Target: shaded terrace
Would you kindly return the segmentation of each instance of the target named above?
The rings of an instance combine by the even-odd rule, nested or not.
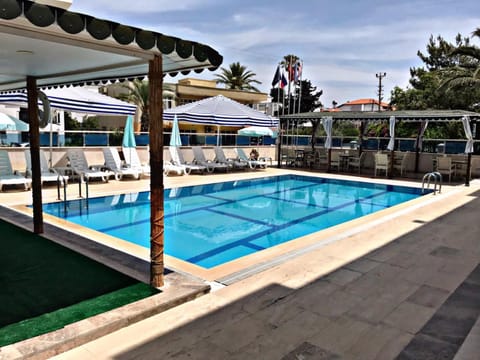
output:
[[[476,124],[480,117],[479,113],[457,110],[410,110],[408,111],[357,112],[315,112],[286,115],[280,117],[281,129],[280,140],[278,143],[277,160],[280,167],[282,163],[282,147],[292,147],[292,145],[288,145],[288,141],[282,140],[285,135],[295,136],[294,131],[289,133],[290,128],[296,128],[303,123],[310,122],[312,125],[312,135],[309,146],[313,152],[319,141],[315,134],[318,128],[330,121],[330,142],[328,145],[329,137],[328,132],[324,147],[327,150],[328,156],[326,163],[327,172],[331,170],[332,145],[331,144],[331,124],[338,121],[348,121],[360,123],[358,142],[358,154],[361,154],[364,150],[365,131],[369,122],[386,122],[390,127],[390,134],[392,131],[392,122],[393,124],[393,136],[389,135],[389,145],[387,146],[391,160],[390,164],[391,168],[390,174],[393,174],[393,168],[395,161],[395,151],[399,149],[395,142],[394,127],[396,122],[401,121],[418,123],[418,132],[415,142],[415,159],[414,172],[419,173],[419,161],[421,153],[421,146],[425,129],[429,122],[441,122],[460,121],[464,122],[464,128],[468,130],[476,129]],[[471,162],[473,149],[473,145],[475,134],[473,134],[472,140],[466,135],[467,142],[472,141],[472,151],[467,153],[467,164],[466,174],[471,174]],[[466,175],[465,184],[468,185],[470,177]]]

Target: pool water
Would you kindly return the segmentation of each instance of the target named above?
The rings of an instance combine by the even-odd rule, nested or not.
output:
[[[227,262],[368,214],[394,206],[422,195],[420,189],[406,187],[293,175],[278,176],[165,190],[165,253],[172,256],[205,268],[210,268]],[[67,206],[62,203],[53,203],[44,205],[45,212],[106,234],[149,248],[150,242],[150,207],[149,192],[136,193],[90,199],[87,205],[85,200],[68,201]]]

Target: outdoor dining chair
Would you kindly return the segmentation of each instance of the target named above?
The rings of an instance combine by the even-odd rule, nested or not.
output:
[[[374,176],[376,177],[379,170],[385,172],[385,176],[388,176],[389,166],[389,159],[387,154],[377,152],[376,154],[375,152],[375,163]]]
[[[455,168],[450,157],[444,156],[441,156],[437,157],[437,167],[436,171],[443,175],[448,175],[449,181],[450,182],[451,182],[451,178],[455,171]]]

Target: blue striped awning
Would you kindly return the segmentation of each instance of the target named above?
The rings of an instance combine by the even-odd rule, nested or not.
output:
[[[131,104],[84,88],[74,87],[69,88],[55,89],[49,89],[43,90],[49,99],[51,108],[72,112],[102,115],[134,115],[136,110],[136,105]],[[0,103],[16,105],[23,107],[27,107],[28,103],[27,94],[24,92],[13,92],[9,93],[0,94]]]

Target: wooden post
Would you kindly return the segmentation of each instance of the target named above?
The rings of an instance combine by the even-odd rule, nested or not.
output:
[[[157,55],[154,59],[149,62],[149,133],[150,155],[151,177],[151,233],[150,244],[151,248],[150,255],[151,260],[150,275],[150,284],[154,287],[160,287],[164,285],[164,280],[163,276],[164,270],[164,195],[163,172],[163,105],[162,94],[163,80],[162,57]]]
[[[30,147],[31,160],[32,180],[32,191],[33,213],[33,217],[34,233],[38,234],[43,233],[43,215],[42,200],[41,177],[39,147],[39,128],[38,105],[38,93],[37,89],[36,78],[27,75],[27,85],[28,107]]]
[[[390,157],[389,171],[389,175],[388,178],[391,179],[393,178],[394,167],[395,157],[395,151],[393,150],[391,150]]]

